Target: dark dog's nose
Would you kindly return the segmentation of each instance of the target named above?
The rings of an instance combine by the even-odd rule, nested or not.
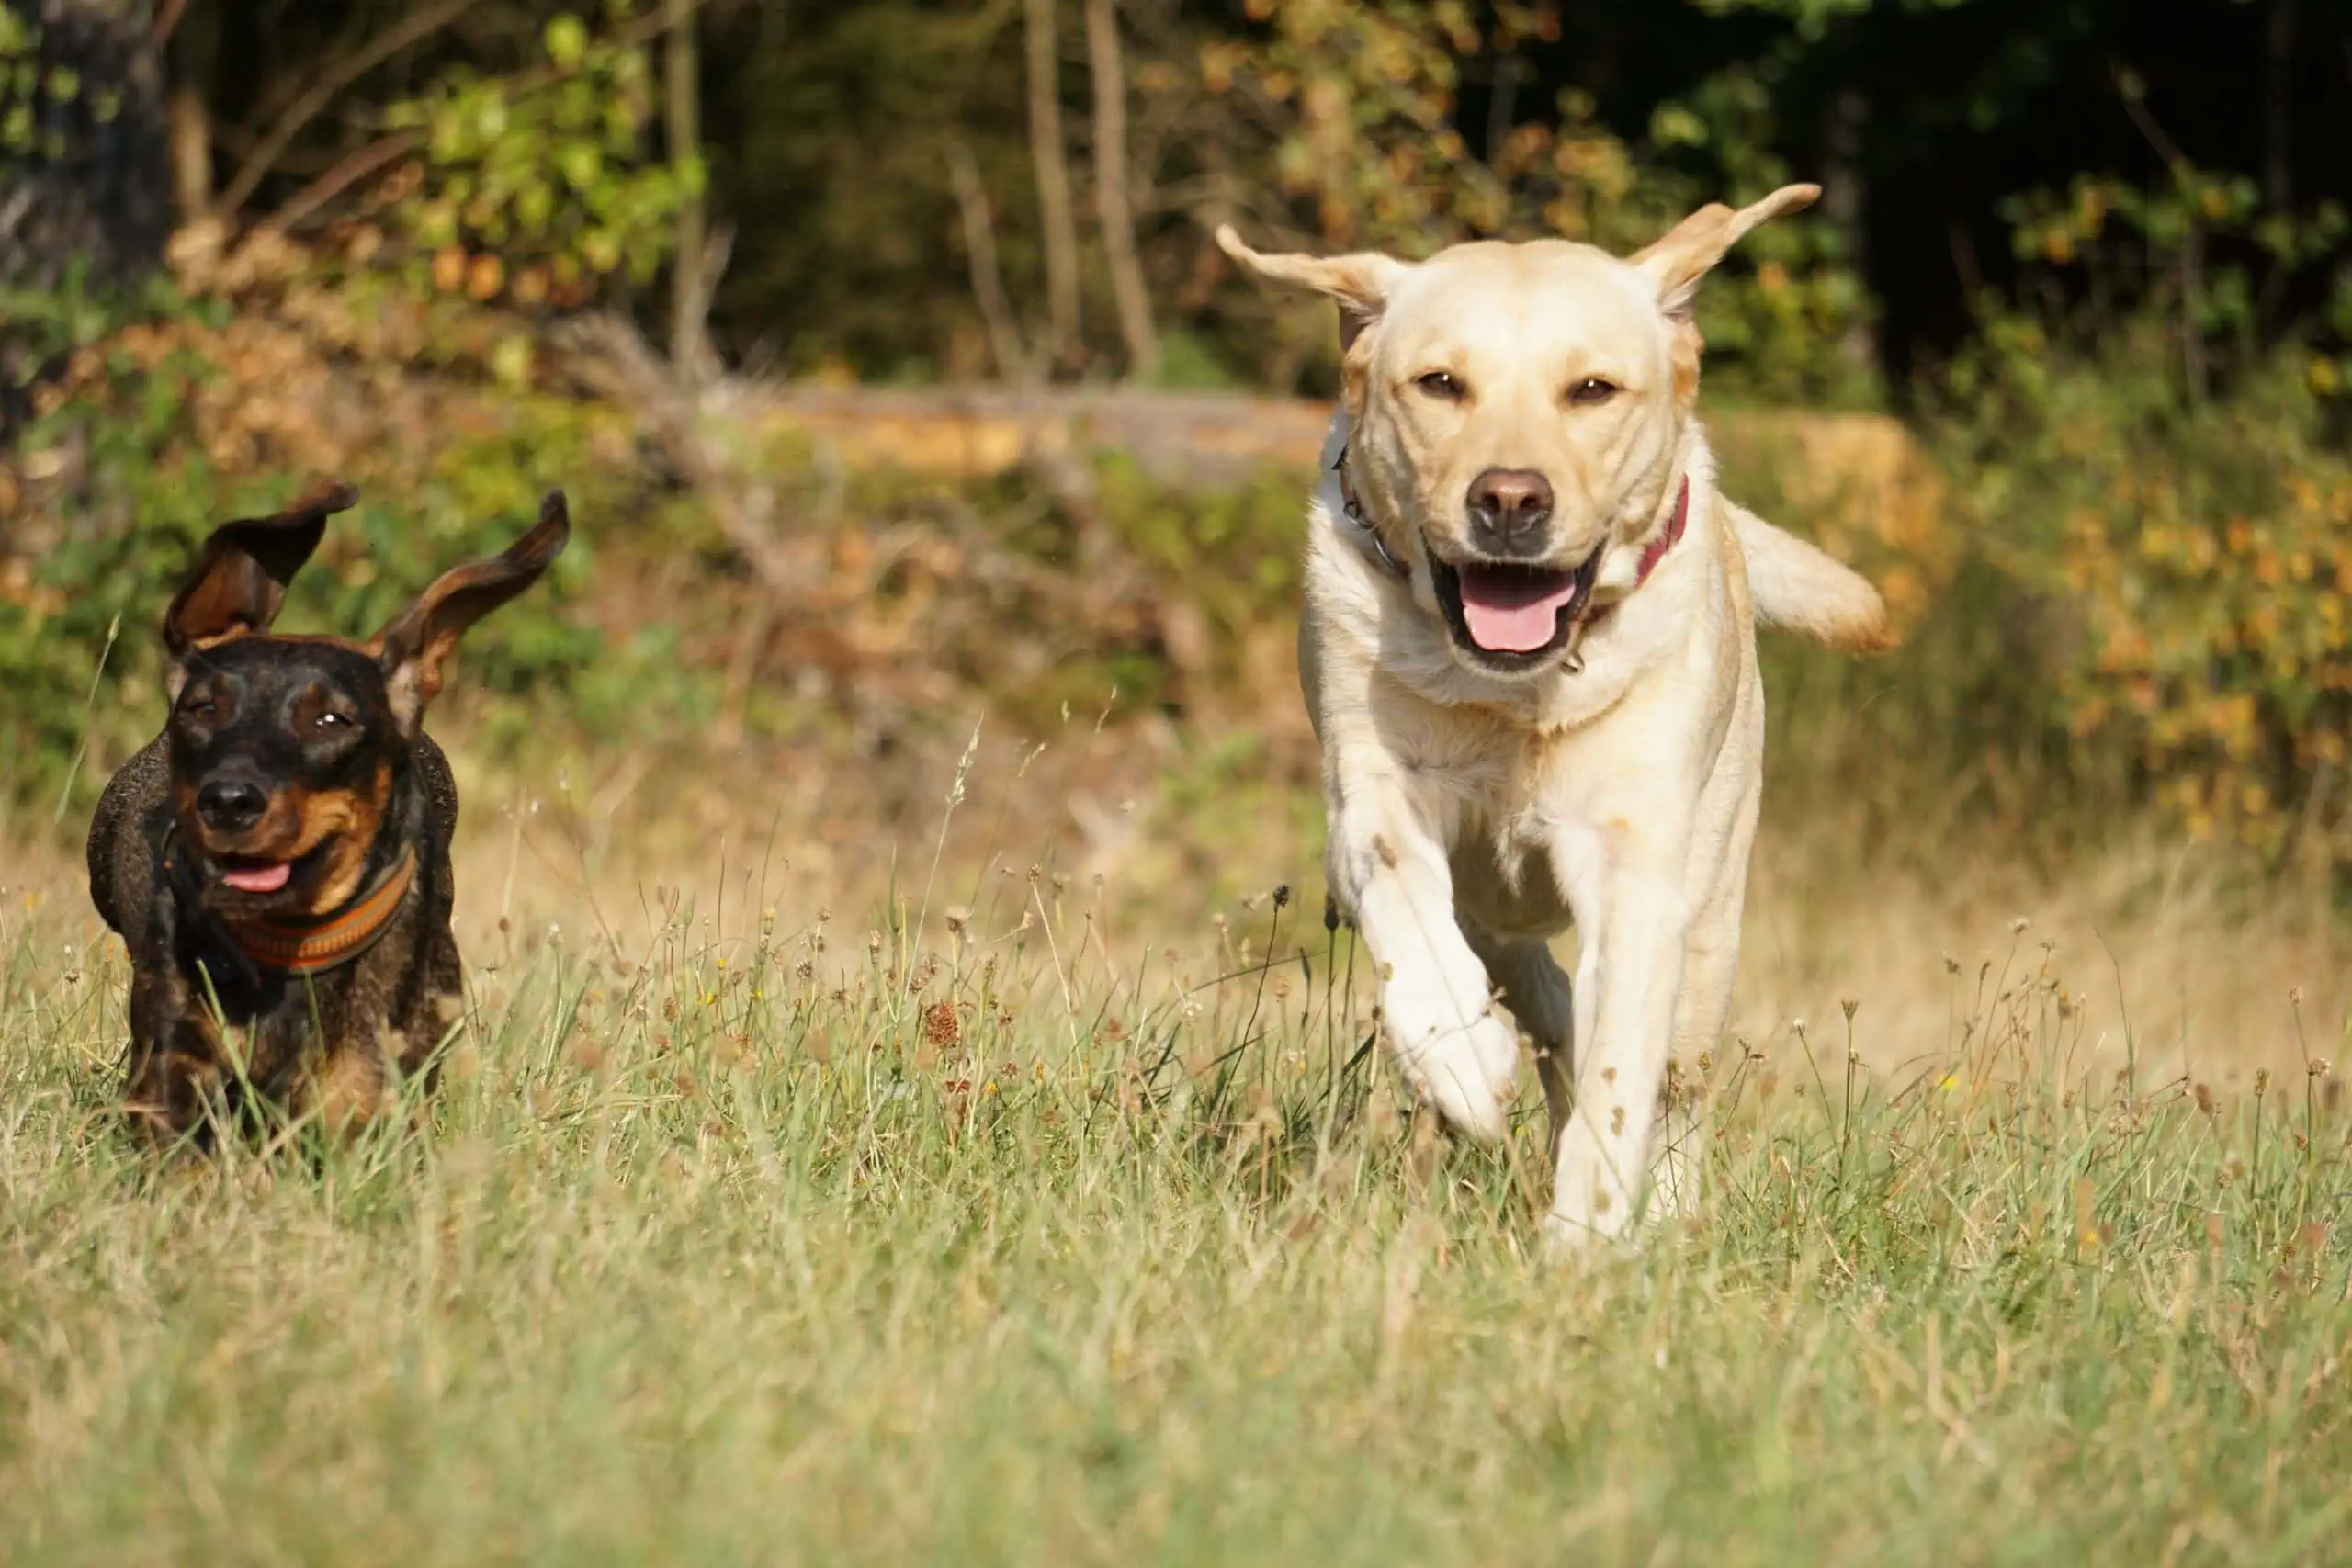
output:
[[[1545,476],[1533,470],[1491,468],[1480,474],[1469,486],[1466,500],[1473,542],[1481,551],[1502,557],[1538,555],[1544,547],[1544,529],[1553,512],[1554,491]]]
[[[198,789],[196,799],[197,811],[207,826],[222,832],[235,832],[250,828],[264,816],[268,805],[268,796],[259,785],[246,779],[211,779]]]

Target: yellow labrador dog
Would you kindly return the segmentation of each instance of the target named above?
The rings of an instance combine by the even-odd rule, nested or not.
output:
[[[1328,295],[1340,309],[1345,391],[1323,457],[1329,475],[1313,502],[1300,648],[1302,682],[1324,755],[1329,831],[1327,879],[1377,961],[1384,1033],[1405,1078],[1456,1131],[1486,1140],[1504,1133],[1523,1030],[1534,1045],[1550,1110],[1555,1187],[1545,1232],[1554,1244],[1619,1235],[1636,1221],[1672,1052],[1711,1047],[1726,1021],[1759,788],[1764,713],[1753,631],[1758,619],[1853,651],[1890,643],[1883,600],[1860,576],[1724,498],[1696,411],[1701,346],[1692,308],[1700,280],[1748,229],[1814,200],[1818,187],[1796,185],[1740,211],[1711,204],[1633,258],[1564,241],[1462,243],[1415,265],[1374,253],[1326,257],[1260,254],[1221,228],[1220,246],[1259,276]],[[1688,1139],[1659,1162],[1657,1211],[1678,1207],[1690,1193]],[[1573,922],[1582,936],[1573,987],[1546,944]]]

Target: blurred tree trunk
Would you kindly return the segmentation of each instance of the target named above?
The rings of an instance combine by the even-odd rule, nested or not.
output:
[[[1025,347],[1003,284],[995,239],[993,218],[975,156],[967,143],[957,139],[947,147],[947,164],[964,231],[967,263],[976,306],[979,309],[1000,378],[1015,385],[1033,385],[1038,379],[1033,359]]]
[[[36,287],[54,285],[77,267],[95,283],[133,280],[159,264],[171,227],[171,162],[162,79],[152,35],[153,13],[145,0],[0,0],[0,283]]]
[[[690,187],[680,207],[676,253],[673,266],[673,290],[670,345],[673,367],[694,378],[705,378],[715,367],[706,330],[711,284],[704,200],[700,189]],[[665,48],[667,99],[666,131],[672,163],[681,175],[697,155],[701,143],[695,0],[668,0],[668,28]]]
[[[2299,17],[2299,0],[2271,0],[2265,32],[2265,67],[2263,84],[2262,183],[2265,203],[2276,213],[2283,214],[2293,201],[2292,138],[2293,73]]]
[[[1059,98],[1058,46],[1055,0],[1024,0],[1029,130],[1038,190],[1047,285],[1050,333],[1046,356],[1057,367],[1069,367],[1077,360],[1080,332],[1079,251]]]
[[[1094,105],[1094,156],[1097,210],[1132,378],[1149,381],[1159,374],[1159,354],[1150,303],[1138,254],[1128,186],[1126,86],[1114,0],[1084,0]]]
[[[209,212],[213,190],[210,107],[219,49],[220,15],[211,0],[187,0],[174,17],[168,42],[170,72],[167,103],[175,209],[180,225],[191,224]]]
[[[1825,138],[1826,156],[1822,175],[1822,210],[1838,231],[1844,249],[1843,265],[1858,276],[1867,276],[1870,260],[1867,227],[1868,187],[1863,161],[1863,137],[1869,116],[1869,104],[1858,88],[1845,87],[1831,96]],[[1872,320],[1865,313],[1857,315],[1839,345],[1843,356],[1860,369],[1872,370],[1879,365],[1879,346]]]

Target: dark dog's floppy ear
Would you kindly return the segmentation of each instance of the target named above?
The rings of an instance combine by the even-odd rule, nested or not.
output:
[[[526,591],[540,578],[569,540],[570,524],[564,493],[558,489],[543,498],[538,524],[501,555],[456,568],[438,578],[412,606],[379,632],[372,645],[382,665],[394,717],[404,731],[413,735],[420,727],[424,708],[442,688],[442,665],[466,630],[483,616]]]
[[[334,482],[312,491],[276,515],[232,522],[218,527],[207,539],[195,564],[166,612],[163,628],[165,646],[175,662],[191,653],[234,637],[266,631],[283,604],[288,583],[320,544],[328,517],[355,504],[357,492],[348,484]]]

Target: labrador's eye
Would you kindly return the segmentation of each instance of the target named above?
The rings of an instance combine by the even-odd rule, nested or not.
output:
[[[1574,406],[1589,406],[1603,403],[1613,398],[1621,389],[1617,385],[1600,378],[1587,378],[1571,388],[1568,394],[1568,401]]]
[[[1417,378],[1416,384],[1421,390],[1434,397],[1448,400],[1459,400],[1466,395],[1466,389],[1461,381],[1448,371],[1432,371]]]

